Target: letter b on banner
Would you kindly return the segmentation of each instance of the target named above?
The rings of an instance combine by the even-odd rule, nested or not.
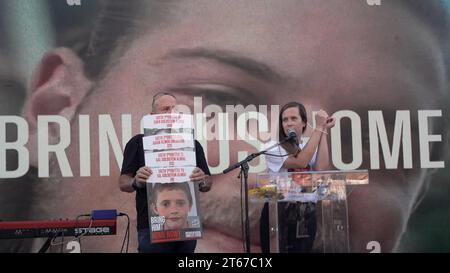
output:
[[[28,125],[26,121],[22,118],[17,116],[0,116],[0,178],[16,178],[24,175],[28,171],[29,165],[29,153],[25,146],[28,141]],[[17,152],[17,168],[14,170],[7,170],[7,161],[6,163],[7,155],[7,150],[13,150]],[[7,142],[6,135],[6,126],[8,123],[17,126],[17,138],[15,141]]]

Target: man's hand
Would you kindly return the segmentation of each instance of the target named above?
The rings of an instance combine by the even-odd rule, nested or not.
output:
[[[206,175],[200,168],[196,167],[193,171],[190,177],[191,181],[200,183],[199,184],[199,190],[202,192],[206,192],[210,190],[212,185],[212,181],[210,177],[211,176]]]
[[[194,182],[204,182],[206,177],[205,173],[199,168],[197,166],[193,171],[189,178]]]
[[[136,186],[138,188],[145,188],[147,179],[151,176],[152,172],[150,168],[145,166],[140,168],[139,168],[134,177],[133,178],[133,173],[128,173],[120,175],[119,180],[119,186],[121,191],[132,193],[136,190]]]
[[[138,183],[143,183],[144,185],[141,186],[144,186],[146,182],[149,177],[151,176],[152,172],[152,171],[149,167],[145,166],[144,166],[140,168],[139,169],[136,173],[135,178]]]

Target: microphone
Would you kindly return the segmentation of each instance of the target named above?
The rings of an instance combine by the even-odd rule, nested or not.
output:
[[[295,156],[297,155],[300,150],[298,147],[299,144],[298,141],[297,135],[294,129],[290,128],[287,129],[287,134],[286,141],[291,142],[296,148]]]
[[[297,135],[294,129],[292,128],[288,128],[287,131],[287,136],[286,140],[298,145],[298,142]]]

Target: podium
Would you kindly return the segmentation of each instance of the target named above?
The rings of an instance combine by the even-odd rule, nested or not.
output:
[[[356,170],[352,171],[322,171],[279,173],[258,173],[255,187],[249,190],[250,203],[266,202],[265,209],[268,207],[270,251],[274,253],[283,252],[308,252],[331,253],[345,253],[350,251],[349,244],[349,226],[348,221],[347,198],[354,186],[368,184],[369,179],[367,170]]]

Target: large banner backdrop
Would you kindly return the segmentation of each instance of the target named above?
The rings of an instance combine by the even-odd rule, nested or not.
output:
[[[313,130],[315,113],[322,109],[336,118],[336,126],[327,132],[332,170],[369,170],[369,184],[355,187],[348,197],[350,248],[351,252],[450,252],[450,168],[449,156],[450,62],[449,1],[441,0],[222,0],[168,1],[136,0],[2,0],[0,7],[0,221],[72,219],[97,209],[116,209],[131,216],[130,251],[137,251],[135,196],[121,191],[118,183],[125,145],[132,136],[142,132],[141,119],[151,112],[153,95],[159,92],[170,92],[177,97],[180,112],[194,114],[196,139],[202,144],[212,173],[213,185],[211,191],[199,194],[199,209],[204,232],[196,247],[196,252],[242,252],[241,197],[238,170],[222,175],[224,169],[260,149],[270,140],[277,140],[279,107],[292,100],[305,104],[310,125],[304,135],[306,140]],[[83,237],[81,249],[85,252],[120,252],[127,221],[119,218],[116,236]],[[36,252],[43,243],[42,239],[0,240],[0,252]],[[253,206],[249,209],[252,251],[259,251],[259,221],[261,206]],[[257,173],[265,172],[265,157],[251,161],[250,185],[254,184]]]

